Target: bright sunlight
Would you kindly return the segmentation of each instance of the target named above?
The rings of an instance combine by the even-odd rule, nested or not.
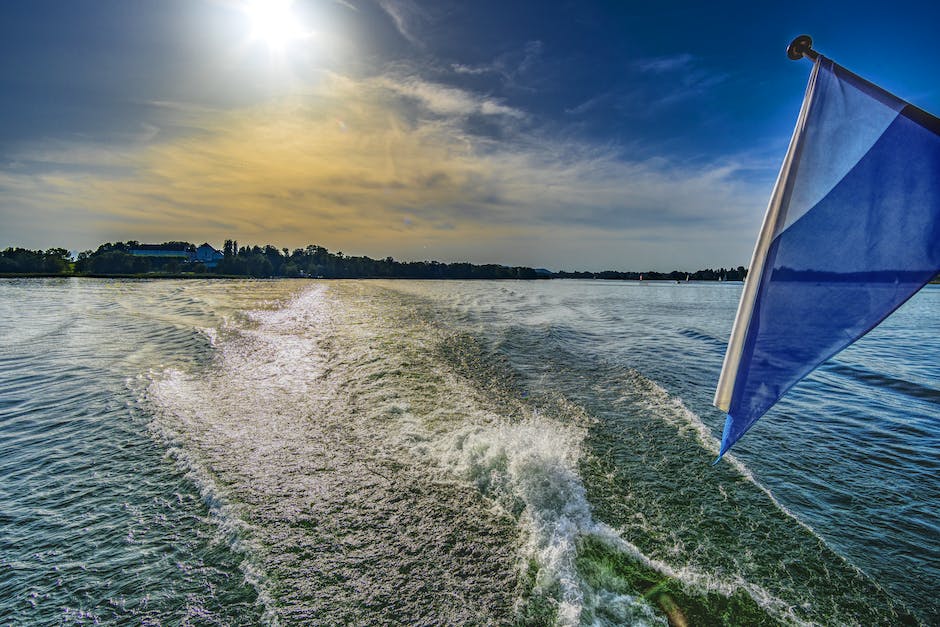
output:
[[[245,5],[244,9],[251,22],[251,40],[264,42],[272,51],[281,52],[292,42],[302,38],[306,35],[302,25],[293,11],[293,0],[254,0]]]

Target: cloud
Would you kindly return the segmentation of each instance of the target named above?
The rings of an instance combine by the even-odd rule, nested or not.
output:
[[[507,88],[532,91],[531,81],[537,80],[536,71],[540,64],[544,48],[543,43],[538,40],[532,40],[525,43],[523,47],[500,55],[493,63],[493,68],[502,78]]]
[[[415,100],[428,110],[434,113],[447,116],[467,116],[475,114],[505,116],[521,119],[525,117],[523,112],[503,104],[499,101],[485,96],[481,96],[465,90],[426,81],[412,77],[402,78],[384,77],[378,83],[392,91]]]
[[[399,33],[408,41],[417,47],[423,48],[423,43],[415,32],[419,24],[428,21],[424,10],[411,0],[376,0],[377,4],[391,19]]]
[[[516,70],[516,74],[523,74],[531,70],[533,66],[537,64],[543,52],[543,45],[541,41],[537,40],[525,42],[523,57]]]
[[[491,73],[496,70],[492,67],[483,65],[475,66],[470,66],[462,64],[452,64],[451,68],[456,74],[477,75],[482,75]]]
[[[730,76],[724,72],[717,72],[701,67],[696,57],[687,53],[644,59],[634,62],[634,68],[648,76],[644,83],[646,92],[642,96],[648,106],[655,109],[697,97],[710,91],[727,80]]]
[[[613,98],[613,92],[605,92],[584,101],[573,107],[564,109],[564,112],[569,115],[582,115],[592,111],[605,104]]]
[[[492,63],[471,65],[456,63],[451,64],[450,69],[457,75],[478,76],[493,75],[499,78],[505,87],[516,89],[531,90],[531,86],[526,85],[526,82],[536,78],[536,71],[541,61],[544,47],[542,42],[538,40],[527,41],[522,47],[504,53],[498,56]]]
[[[55,244],[77,249],[116,239],[155,240],[182,239],[217,242],[231,236],[241,241],[293,246],[317,243],[350,253],[401,258],[433,258],[594,268],[640,268],[702,263],[745,263],[766,190],[739,180],[740,166],[732,162],[690,166],[664,159],[633,159],[610,147],[563,139],[559,135],[516,123],[524,113],[483,95],[417,79],[388,76],[360,79],[332,75],[313,91],[246,108],[207,112],[180,107],[190,133],[166,137],[162,135],[97,152],[77,145],[31,151],[32,170],[10,168],[0,171],[0,222],[30,230],[40,248]],[[473,132],[472,115],[507,121],[500,140]],[[740,251],[722,241],[740,235]],[[61,164],[82,164],[79,171]]]
[[[361,12],[359,8],[346,0],[333,0],[334,3],[347,8],[357,13]]]
[[[692,65],[695,58],[691,54],[685,53],[675,55],[643,59],[639,60],[635,64],[639,71],[657,74],[667,73],[687,69]]]

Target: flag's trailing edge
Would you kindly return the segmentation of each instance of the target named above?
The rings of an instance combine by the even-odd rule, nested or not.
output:
[[[727,413],[719,455],[719,460],[785,392],[821,364],[873,328],[940,272],[940,121],[819,55],[815,62],[799,117],[757,240],[713,404]]]

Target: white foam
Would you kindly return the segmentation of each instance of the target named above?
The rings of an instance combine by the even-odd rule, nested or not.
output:
[[[594,520],[578,468],[586,428],[575,424],[563,424],[531,412],[519,422],[494,421],[460,428],[438,443],[437,453],[448,471],[472,483],[503,510],[519,519],[522,536],[520,568],[533,558],[540,568],[535,584],[535,593],[549,593],[556,585],[559,592],[558,625],[651,624],[665,624],[666,618],[642,597],[593,588],[578,575],[576,562],[579,539],[591,535],[648,568],[679,582],[692,593],[714,592],[729,597],[741,588],[764,609],[794,624],[809,624],[795,615],[792,607],[762,587],[735,576],[728,580],[688,567],[674,567],[663,561],[648,557],[636,546],[624,538],[623,532]],[[717,455],[718,444],[700,418],[653,383],[657,404],[665,402],[679,426],[694,429],[704,446]],[[736,459],[735,468],[766,492]],[[669,412],[655,411],[656,415],[669,415]]]
[[[251,506],[239,503],[237,491],[245,488],[244,478],[263,483],[273,492],[283,488],[282,481],[294,480],[310,496],[317,490],[315,478],[292,467],[286,480],[278,462],[323,457],[315,451],[306,451],[309,455],[288,449],[294,445],[304,417],[312,413],[322,392],[316,386],[328,363],[319,341],[330,334],[331,321],[325,286],[314,286],[281,303],[283,308],[250,310],[224,319],[218,328],[198,328],[215,351],[210,368],[191,373],[171,368],[152,373],[135,384],[141,389],[139,395],[155,416],[150,431],[199,492],[209,511],[209,518],[217,532],[215,541],[224,543],[241,558],[239,566],[247,583],[256,589],[265,624],[277,624],[277,605],[265,564],[268,559],[264,548],[265,530],[251,526]],[[284,501],[282,514],[286,517],[302,503]],[[217,477],[234,482],[232,496]]]
[[[153,437],[164,444],[167,455],[199,492],[201,499],[208,509],[209,519],[217,532],[214,541],[225,545],[236,554],[241,556],[239,567],[246,583],[253,587],[258,595],[258,602],[264,610],[262,617],[266,624],[277,625],[276,606],[269,581],[260,561],[262,545],[254,539],[251,527],[245,520],[240,507],[230,501],[208,468],[184,446],[181,434],[167,421],[154,421],[149,428]],[[150,373],[147,394],[159,397],[163,395],[178,395],[180,388],[186,386],[187,376],[179,370],[170,369],[160,373]]]
[[[196,327],[196,330],[204,335],[208,339],[209,343],[213,348],[217,347],[218,343],[218,330],[212,327]]]
[[[556,587],[560,592],[557,618],[559,626],[577,625],[602,602],[607,610],[637,621],[659,622],[655,613],[642,598],[591,589],[578,575],[576,563],[578,541],[583,535],[596,533],[600,528],[593,520],[585,489],[578,473],[578,464],[584,432],[582,428],[558,423],[534,414],[521,421],[490,426],[472,426],[463,428],[449,438],[449,447],[442,452],[442,460],[450,471],[470,481],[505,510],[519,519],[523,532],[522,565],[532,558],[540,566],[535,585],[535,593],[545,593]]]

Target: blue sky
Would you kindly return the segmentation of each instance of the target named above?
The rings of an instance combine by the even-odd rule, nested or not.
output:
[[[820,52],[930,112],[940,113],[938,12],[933,4],[847,3],[420,2],[413,0],[268,0],[75,0],[64,2],[6,0],[0,11],[0,246],[91,248],[103,241],[224,240],[294,246],[316,243],[350,254],[533,265],[561,269],[670,269],[745,265],[798,110],[811,63],[788,61],[783,50],[795,34],[811,33]],[[259,31],[258,15],[279,2],[288,10],[291,31],[270,38]]]

